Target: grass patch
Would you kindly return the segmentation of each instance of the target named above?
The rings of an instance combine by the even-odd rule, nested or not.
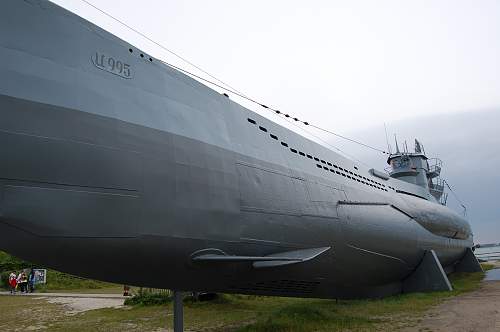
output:
[[[48,292],[66,290],[73,290],[82,289],[93,290],[113,287],[117,286],[114,284],[73,276],[68,274],[53,270],[47,270],[47,284],[43,285],[37,285],[35,289],[39,292]]]
[[[367,328],[380,321],[380,319],[375,317],[362,317],[358,315],[340,314],[337,305],[332,301],[310,301],[306,300],[302,303],[295,303],[272,312],[268,317],[240,329],[238,331],[252,332],[257,331],[270,331],[274,332],[295,331],[301,332],[312,331],[330,331],[338,329],[344,330],[346,329],[350,330],[354,328]]]
[[[173,299],[173,293],[168,290],[159,290],[141,289],[141,288],[131,297],[126,299],[124,303],[125,305],[134,306],[147,306],[162,305],[171,303]],[[213,294],[213,298],[209,300],[201,300],[195,297],[191,294],[184,294],[183,303],[186,305],[196,306],[201,307],[216,304],[224,304],[233,303],[231,295],[221,294]]]
[[[36,291],[39,292],[66,291],[83,290],[94,290],[110,288],[117,288],[119,285],[88,279],[82,278],[57,271],[49,269],[47,269],[47,284],[42,284],[36,285]],[[33,267],[35,265],[17,258],[4,252],[0,251],[0,288],[9,289],[8,282],[8,276],[13,271],[19,272],[20,270]]]
[[[353,331],[393,331],[403,327],[417,324],[423,312],[438,304],[447,298],[477,289],[485,273],[462,274],[451,274],[450,280],[455,290],[451,292],[417,293],[399,295],[377,300],[358,300],[342,301],[237,295],[223,295],[214,301],[196,302],[186,298],[184,302],[185,322],[186,330],[197,331],[254,332]],[[172,328],[172,304],[169,296],[160,303],[153,303],[157,300],[145,299],[125,308],[93,310],[70,316],[66,315],[62,306],[48,303],[43,300],[19,295],[17,296],[0,296],[0,331],[32,329],[37,328],[53,331],[158,331],[159,329]],[[91,281],[53,271],[48,277],[58,281],[52,286],[66,289],[76,287],[104,287],[111,284],[98,282],[95,286],[87,283]],[[485,271],[494,266],[482,264]]]
[[[139,292],[131,297],[126,299],[124,303],[126,305],[130,305],[134,306],[140,305],[144,306],[161,305],[170,303],[172,301],[172,297],[170,293],[162,292],[152,292],[141,290]]]
[[[394,330],[415,323],[419,314],[435,305],[441,303],[444,299],[477,289],[485,273],[456,273],[449,276],[454,290],[449,292],[415,293],[398,295],[381,299],[340,301],[324,300],[294,299],[290,304],[260,314],[255,322],[237,330],[241,332],[274,331],[278,332],[285,331],[289,332],[318,331],[378,331]],[[483,269],[486,271],[494,267],[483,263]]]

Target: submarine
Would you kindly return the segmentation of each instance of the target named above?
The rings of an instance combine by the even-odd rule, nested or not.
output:
[[[0,250],[47,267],[83,277],[130,285],[178,290],[339,299],[380,297],[407,292],[452,289],[446,275],[455,271],[477,271],[481,269],[472,253],[473,233],[467,220],[444,205],[443,185],[438,181],[442,165],[428,158],[417,141],[413,152],[399,150],[389,156],[390,173],[361,165],[244,107],[197,80],[67,10],[45,0],[3,0],[0,6]]]

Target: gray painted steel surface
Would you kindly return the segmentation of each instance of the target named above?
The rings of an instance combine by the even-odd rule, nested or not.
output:
[[[471,248],[467,248],[464,256],[456,266],[455,269],[456,272],[465,272],[469,273],[478,272],[485,272],[480,264],[478,259],[474,253]]]
[[[469,223],[454,212],[438,204],[426,188],[392,178],[386,180],[373,175],[368,169],[241,106],[96,26],[47,1],[37,0],[3,0],[0,9],[0,248],[28,260],[77,275],[125,284],[177,289],[309,297],[340,298],[383,296],[401,292],[404,280],[417,268],[427,250],[434,250],[442,265],[452,268],[473,244]]]
[[[452,287],[450,282],[435,253],[434,250],[428,250],[424,256],[421,263],[412,275],[405,279],[403,286],[403,292],[420,292],[432,290],[433,291],[451,291]]]

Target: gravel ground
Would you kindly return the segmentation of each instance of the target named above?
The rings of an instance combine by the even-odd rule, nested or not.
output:
[[[456,297],[450,299],[435,307],[425,314],[421,322],[414,327],[403,329],[404,332],[421,332],[425,331],[442,332],[496,332],[500,331],[500,281],[484,281],[478,290]]]
[[[43,299],[45,299],[50,303],[63,305],[67,310],[66,313],[71,314],[75,314],[91,310],[106,308],[119,308],[123,307],[124,301],[123,299],[100,298],[78,297],[52,297],[48,298],[40,297]]]
[[[18,293],[14,297],[27,297],[32,298],[35,300],[44,300],[52,304],[63,305],[67,314],[75,314],[91,310],[106,308],[120,308],[124,306],[124,297],[117,294],[92,294],[70,293],[32,293],[28,294]],[[0,292],[0,295],[11,296],[8,292]]]

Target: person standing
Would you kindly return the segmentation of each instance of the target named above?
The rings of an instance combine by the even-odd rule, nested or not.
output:
[[[20,271],[16,278],[16,281],[17,285],[16,289],[19,289],[22,294],[22,286],[21,282],[22,278],[22,271]]]
[[[28,279],[25,272],[23,271],[21,275],[21,291],[25,293],[28,293]]]
[[[25,293],[26,292],[27,280],[26,274],[22,271],[21,271],[18,276],[17,279],[17,283],[21,293]]]
[[[12,272],[9,276],[9,282],[10,290],[11,294],[15,294],[16,292],[17,282],[17,278],[15,272]]]
[[[28,288],[30,293],[33,293],[35,289],[35,273],[33,269],[31,269],[28,278]]]

